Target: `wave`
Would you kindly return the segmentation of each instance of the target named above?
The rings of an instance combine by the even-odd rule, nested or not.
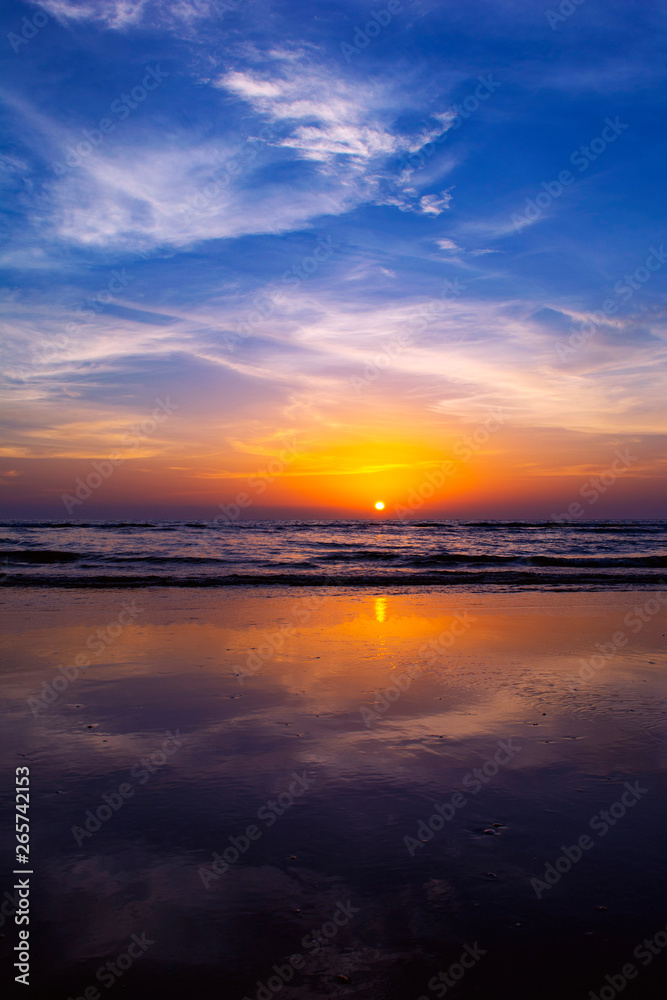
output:
[[[185,525],[178,524],[165,524],[161,522],[111,522],[107,523],[92,523],[85,526],[99,530],[139,529],[145,529],[161,531],[176,531]]]
[[[583,589],[590,587],[648,587],[665,585],[659,574],[667,572],[667,521],[626,522],[614,520],[564,526],[550,521],[426,520],[412,522],[367,520],[329,521],[254,521],[218,524],[195,520],[37,521],[30,523],[5,522],[0,549],[0,568],[3,585],[64,586],[193,586],[263,585],[304,586],[487,586]]]
[[[177,531],[185,529],[225,531],[315,531],[326,529],[337,531],[344,527],[365,530],[437,528],[455,530],[474,528],[490,531],[514,531],[557,530],[560,535],[572,531],[578,534],[590,532],[638,532],[642,533],[663,532],[667,529],[667,519],[629,520],[593,520],[564,523],[552,520],[444,519],[418,521],[387,518],[380,520],[375,518],[330,520],[263,520],[217,521],[213,516],[208,519],[195,520],[157,519],[151,521],[141,520],[87,520],[0,520],[0,528],[10,528],[16,530],[77,528],[110,531],[129,529],[140,529],[156,531]]]
[[[400,558],[400,553],[383,550],[362,550],[356,549],[351,552],[324,554],[316,557],[323,562],[333,561],[340,562],[356,562],[362,560],[394,561]]]
[[[411,521],[406,523],[411,527],[419,528],[440,527],[448,528],[456,526],[456,522],[448,521]]]
[[[593,521],[569,522],[565,523],[557,521],[462,521],[454,522],[456,526],[468,528],[473,527],[491,530],[522,529],[532,530],[551,529],[559,529],[564,532],[572,530],[579,532],[609,532],[614,531],[627,532],[638,531],[643,533],[649,531],[665,531],[667,527],[667,521],[650,520],[648,521]]]
[[[549,566],[573,569],[588,568],[613,569],[617,567],[654,568],[667,568],[667,555],[610,557],[590,556],[558,556],[528,555],[523,556],[482,554],[469,555],[464,553],[436,553],[430,555],[413,557],[405,564],[414,566],[443,565],[484,565]]]
[[[394,562],[403,574],[403,567],[502,567],[517,572],[530,567],[549,567],[570,570],[589,569],[612,570],[625,568],[644,569],[667,569],[667,556],[590,557],[530,556],[507,556],[486,554],[468,555],[461,553],[442,553],[401,559],[397,553],[382,551],[362,551],[352,553],[336,553],[322,556],[315,562],[308,559],[276,560],[251,560],[257,564],[268,566],[290,566],[305,569],[317,569],[320,563],[357,563],[365,561]],[[110,556],[52,550],[15,551],[0,552],[0,564],[9,565],[31,564],[35,565],[62,564],[86,560],[81,567],[97,567],[134,564],[146,564],[167,567],[239,564],[240,560],[214,556],[180,556],[131,554]],[[252,561],[246,557],[246,565]]]
[[[597,573],[572,574],[551,574],[524,570],[519,572],[449,571],[418,573],[364,574],[359,575],[286,573],[232,573],[224,576],[124,575],[85,575],[51,576],[44,574],[0,574],[0,584],[18,586],[65,588],[123,588],[168,587],[205,588],[230,586],[341,587],[422,587],[443,586],[551,590],[611,590],[634,589],[656,590],[667,585],[667,581],[657,574],[644,574],[622,573],[606,575]]]
[[[11,564],[45,564],[73,562],[81,558],[81,554],[55,550],[32,550],[28,551],[20,550],[6,550],[0,552],[0,563]]]
[[[85,522],[74,522],[48,521],[44,522],[34,521],[6,521],[0,523],[0,527],[5,528],[19,529],[46,528],[67,528],[74,527],[79,528],[91,525]]]
[[[221,557],[212,556],[208,557],[188,556],[152,555],[129,554],[112,556],[102,555],[98,557],[90,555],[85,558],[97,558],[101,561],[113,564],[133,563],[166,564],[186,565],[209,564],[209,563],[218,564],[228,563],[232,561]]]

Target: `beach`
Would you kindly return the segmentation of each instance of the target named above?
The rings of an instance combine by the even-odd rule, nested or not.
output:
[[[662,996],[665,862],[665,601],[662,590],[484,590],[475,588],[278,586],[86,588],[28,585],[2,588],[5,800],[13,799],[15,768],[30,769],[30,926],[33,996],[83,997],[114,987],[130,998],[193,991],[226,998],[425,997],[610,997],[628,986],[627,996]],[[8,880],[1,910],[4,935],[13,940],[16,891]]]
[[[8,0],[3,5],[6,75],[1,178],[8,200],[3,237],[0,489],[0,794],[7,830],[0,842],[0,965],[14,994],[44,1000],[664,1000],[667,965],[667,517],[665,155],[661,154],[667,12],[660,3],[382,2],[249,3],[245,0]]]

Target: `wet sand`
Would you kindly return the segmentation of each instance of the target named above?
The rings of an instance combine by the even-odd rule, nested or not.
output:
[[[623,978],[627,997],[662,997],[667,958],[660,943],[666,925],[665,862],[665,606],[654,593],[494,593],[297,589],[82,591],[6,588],[3,593],[3,805],[13,801],[15,767],[30,767],[32,997],[72,997],[116,987],[126,998],[181,995],[184,989],[219,998],[397,998],[472,997],[612,998]],[[13,921],[11,836],[6,840],[2,954],[9,978],[17,930]]]

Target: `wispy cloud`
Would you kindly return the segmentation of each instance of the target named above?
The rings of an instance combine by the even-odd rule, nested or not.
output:
[[[281,148],[294,150],[300,158],[317,163],[327,176],[336,175],[341,184],[354,187],[356,201],[397,206],[400,210],[438,216],[451,203],[451,193],[424,193],[409,185],[414,172],[404,156],[418,152],[450,130],[456,116],[448,112],[432,112],[430,116],[434,124],[416,131],[396,128],[399,101],[391,83],[367,85],[340,76],[325,64],[314,68],[311,60],[298,53],[286,53],[274,56],[260,71],[231,71],[218,78],[216,84],[249,103],[257,113],[283,125],[287,133],[276,142]]]
[[[131,25],[136,25],[141,22],[147,0],[101,0],[94,2],[75,3],[65,0],[39,0],[39,5],[52,16],[63,23],[71,21],[78,22],[92,21],[99,22],[109,29],[121,29]]]
[[[220,15],[226,10],[234,8],[212,0],[84,0],[80,3],[73,0],[31,0],[63,24],[89,22],[95,23],[108,30],[122,30],[134,27],[160,24],[173,27],[182,26]]]

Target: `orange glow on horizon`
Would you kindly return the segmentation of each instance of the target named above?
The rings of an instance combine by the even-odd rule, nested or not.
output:
[[[490,516],[525,516],[556,517],[578,501],[584,513],[598,515],[643,503],[657,510],[665,480],[651,472],[660,453],[659,441],[626,471],[592,510],[580,489],[609,470],[620,446],[617,438],[602,434],[593,440],[584,435],[525,428],[481,419],[479,424],[422,420],[399,428],[388,418],[382,426],[340,422],[337,426],[234,436],[233,441],[193,442],[180,434],[183,430],[175,420],[164,427],[180,433],[172,439],[154,436],[144,444],[155,453],[146,456],[142,447],[119,452],[117,427],[101,426],[99,442],[79,439],[79,424],[73,425],[72,446],[45,457],[33,444],[20,446],[23,454],[0,458],[0,479],[6,499],[22,511],[30,503],[49,505],[54,514],[63,509],[62,494],[75,495],[78,479],[99,478],[92,461],[107,463],[110,455],[122,454],[123,461],[93,490],[89,504],[119,509],[140,504],[157,513],[164,508],[189,516],[217,517],[222,505],[236,505],[244,518],[268,516],[328,516],[392,518],[467,516],[469,511]],[[373,494],[384,499],[368,501]]]

